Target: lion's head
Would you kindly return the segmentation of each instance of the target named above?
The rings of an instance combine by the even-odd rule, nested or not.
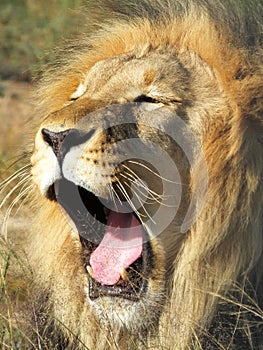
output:
[[[166,1],[110,1],[103,4],[104,20],[98,14],[92,17],[102,21],[101,27],[93,29],[63,52],[59,51],[57,62],[45,72],[38,89],[40,123],[31,160],[36,214],[32,231],[32,247],[31,256],[36,272],[37,283],[49,315],[42,326],[42,336],[62,334],[67,344],[81,344],[93,349],[113,347],[124,349],[152,346],[156,348],[181,349],[203,345],[205,349],[212,347],[256,348],[260,343],[259,334],[262,300],[262,193],[263,154],[262,149],[262,39],[258,15],[262,9],[257,1],[238,6],[230,1]],[[47,326],[52,318],[56,332]]]

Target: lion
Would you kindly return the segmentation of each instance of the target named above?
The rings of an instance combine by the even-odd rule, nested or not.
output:
[[[104,0],[87,10],[87,31],[58,52],[53,62],[45,68],[36,90],[36,119],[37,128],[31,160],[30,200],[34,217],[31,224],[29,258],[34,274],[34,294],[36,299],[32,327],[39,347],[57,349],[263,349],[263,230],[263,116],[262,2],[257,0],[238,1],[224,0],[130,0]]]

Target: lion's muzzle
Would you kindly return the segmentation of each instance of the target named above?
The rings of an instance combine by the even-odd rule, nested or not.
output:
[[[163,188],[161,179],[153,165],[155,156],[152,145],[146,146],[152,135],[156,135],[156,131],[147,124],[139,124],[137,118],[155,109],[149,104],[134,103],[127,106],[114,106],[94,112],[95,119],[101,121],[97,124],[93,123],[90,114],[75,127],[52,131],[52,127],[42,127],[41,132],[43,140],[52,150],[56,158],[60,174],[49,187],[46,196],[51,200],[57,201],[71,219],[78,231],[82,248],[82,258],[85,269],[88,273],[89,285],[89,298],[94,299],[104,295],[123,297],[130,300],[138,300],[147,287],[147,280],[153,265],[153,258],[145,218],[152,222],[151,213],[155,213],[158,209],[153,201],[154,196],[161,198]],[[141,130],[147,131],[142,139]],[[154,154],[149,157],[149,151]]]

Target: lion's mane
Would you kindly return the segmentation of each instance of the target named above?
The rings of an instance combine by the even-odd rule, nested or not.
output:
[[[197,119],[192,121],[193,127],[200,135],[208,170],[209,182],[205,206],[196,221],[184,237],[170,272],[173,276],[170,285],[169,299],[165,304],[157,325],[136,335],[120,327],[111,328],[99,323],[85,303],[82,287],[83,277],[77,267],[82,263],[71,253],[76,249],[70,235],[70,228],[58,205],[41,196],[37,189],[33,190],[35,218],[32,229],[30,258],[35,270],[36,294],[39,295],[35,326],[40,335],[39,339],[50,348],[85,347],[89,349],[129,348],[184,349],[202,347],[207,350],[213,348],[260,349],[262,345],[263,263],[262,207],[263,201],[263,108],[262,1],[202,0],[144,0],[118,1],[99,1],[95,10],[87,9],[87,33],[61,50],[57,51],[55,62],[45,69],[37,91],[37,120],[63,109],[85,75],[96,62],[131,51],[136,47],[146,47],[156,51],[160,47],[176,48],[179,53],[185,51],[194,53],[192,65],[196,70],[195,56],[199,58],[211,68],[218,82],[222,96],[227,103],[225,107],[212,105],[207,95],[207,104],[200,107],[200,113],[207,114],[200,126]],[[202,96],[203,88],[202,83],[194,89]],[[202,181],[202,168],[200,164],[198,180]],[[210,110],[218,115],[210,119]]]

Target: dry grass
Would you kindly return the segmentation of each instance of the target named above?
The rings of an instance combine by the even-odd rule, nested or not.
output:
[[[32,138],[27,127],[33,116],[33,106],[31,98],[32,85],[22,80],[30,80],[34,73],[46,60],[46,52],[52,52],[53,47],[73,33],[77,32],[81,22],[81,16],[76,10],[83,4],[83,0],[52,0],[48,2],[40,0],[36,1],[28,0],[15,0],[11,2],[3,0],[0,4],[0,39],[1,43],[0,54],[1,65],[0,71],[0,191],[1,189],[1,182],[22,166],[26,161],[26,153],[33,147],[30,143]],[[0,236],[0,349],[27,349],[30,342],[20,329],[20,325],[23,321],[23,314],[25,306],[30,301],[28,297],[28,289],[30,281],[30,274],[24,252],[22,248],[26,234],[29,214],[25,207],[15,206],[8,221],[8,237]],[[4,221],[4,213],[16,194],[14,193],[6,202],[5,207],[0,209],[0,227]],[[15,179],[0,195],[0,205],[8,192],[17,182]],[[5,78],[11,78],[16,80],[1,80]]]
[[[22,249],[25,233],[27,229],[24,217],[28,216],[25,208],[18,211],[16,206],[8,222],[8,236],[6,240],[2,234],[0,237],[0,336],[0,349],[21,349],[23,345],[25,337],[21,331],[19,326],[19,322],[23,313],[24,304],[27,299],[27,288],[25,276],[29,271],[25,272],[26,266],[26,262],[24,253]],[[1,127],[0,150],[0,183],[25,162],[22,156],[19,162],[15,162],[17,158],[24,154],[26,147],[20,145],[26,145],[27,141],[25,132],[28,121],[32,116],[33,107],[30,101],[30,97],[32,88],[28,83],[22,82],[5,81],[0,83],[1,96],[0,97],[0,123]],[[4,214],[9,204],[14,198],[15,194],[9,198],[3,208],[0,209],[0,221],[2,226],[4,219]],[[11,189],[15,182],[11,183],[4,192],[0,193],[0,204],[5,196]]]
[[[20,329],[20,325],[23,315],[23,310],[28,299],[28,287],[26,281],[23,277],[23,275],[28,274],[25,267],[26,265],[24,255],[21,249],[18,245],[1,239],[0,244],[0,296],[1,300],[0,307],[0,349],[21,349],[26,337]],[[22,230],[22,226],[18,219],[11,219],[12,232],[13,235],[17,235],[21,237]]]

